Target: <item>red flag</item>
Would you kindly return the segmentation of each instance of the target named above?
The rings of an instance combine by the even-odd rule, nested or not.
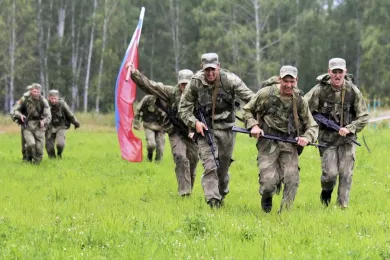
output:
[[[115,113],[117,134],[121,152],[123,159],[133,162],[142,162],[142,141],[134,135],[132,130],[134,115],[133,105],[136,95],[136,84],[130,79],[126,81],[127,70],[125,66],[130,61],[134,63],[135,68],[138,68],[138,47],[142,26],[145,9],[146,8],[142,7],[137,27],[135,30],[121,65],[117,78],[115,94]]]

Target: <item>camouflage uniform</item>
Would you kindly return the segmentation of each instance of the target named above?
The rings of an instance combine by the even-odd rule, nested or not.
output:
[[[366,105],[361,92],[351,81],[344,79],[344,83],[341,89],[334,88],[331,84],[330,78],[328,74],[324,74],[317,78],[318,84],[309,91],[305,96],[305,98],[309,104],[309,108],[312,113],[319,113],[339,124],[341,120],[341,113],[343,113],[343,121],[340,126],[347,128],[351,133],[353,138],[356,138],[356,134],[362,130],[368,122],[369,117]],[[339,176],[338,197],[337,202],[342,208],[347,207],[349,199],[349,194],[351,186],[355,159],[356,145],[352,142],[344,137],[339,135],[335,130],[327,129],[320,123],[319,138],[319,142],[327,145],[327,147],[320,149],[320,153],[322,164],[321,186],[322,186],[321,200],[326,206],[330,202],[331,194],[337,182],[337,176]],[[345,69],[346,65],[345,60],[337,58],[329,60],[329,68],[336,68]],[[342,95],[344,95],[344,101],[342,106]]]
[[[51,120],[51,115],[49,106],[47,101],[44,97],[40,96],[36,99],[31,95],[27,97],[22,97],[18,102],[15,107],[15,117],[20,120],[22,116],[25,116],[25,123],[23,129],[23,135],[25,139],[26,143],[26,151],[29,161],[32,161],[37,164],[41,162],[43,155],[43,144],[45,136],[45,131]],[[31,88],[40,91],[41,87],[39,84],[33,83]],[[44,125],[41,129],[40,122],[42,121]]]
[[[58,97],[60,93],[56,90],[49,90],[49,103],[52,116],[52,120],[46,132],[46,150],[48,154],[49,158],[56,158],[55,145],[57,149],[57,157],[62,159],[62,154],[65,146],[66,140],[65,134],[71,123],[77,128],[80,127],[80,124],[72,112],[65,100],[59,98],[57,103],[53,105],[50,101],[50,97]]]
[[[264,133],[281,137],[294,138],[298,136],[306,138],[310,142],[315,142],[318,134],[318,126],[314,120],[308,108],[307,102],[300,95],[298,88],[294,88],[294,92],[292,97],[281,95],[279,80],[274,77],[273,82],[259,90],[249,103],[244,106],[244,118],[246,122],[246,128],[250,130],[253,126],[258,125],[263,129]],[[269,212],[272,206],[272,196],[276,193],[282,181],[284,183],[283,200],[282,198],[281,209],[291,207],[295,197],[299,183],[298,150],[296,145],[289,143],[281,142],[259,138],[257,143],[258,155],[259,180],[260,186],[259,192],[262,197],[262,206],[264,211]],[[283,66],[281,69],[281,78],[287,75],[297,78],[297,71],[295,67],[289,66]],[[293,114],[293,102],[296,102],[298,119],[297,122],[299,128],[297,132]],[[263,205],[265,200],[269,200],[270,205]]]
[[[17,103],[15,103],[11,109],[10,113],[11,119],[15,122],[20,125],[21,129],[21,142],[22,150],[21,148],[22,154],[22,160],[23,160],[27,161],[28,159],[26,149],[26,142],[23,135],[23,122],[20,121],[15,115],[15,110]],[[26,87],[27,93],[26,91],[23,95],[23,97],[28,98],[30,95],[30,91],[32,87],[31,85],[30,85]]]
[[[199,136],[197,141],[204,170],[202,177],[202,185],[207,203],[211,206],[219,207],[222,201],[229,191],[228,187],[230,176],[228,172],[232,161],[232,155],[235,139],[235,135],[231,129],[235,122],[235,95],[247,103],[254,94],[244,83],[238,76],[223,69],[219,69],[218,55],[214,53],[202,54],[203,70],[199,71],[193,76],[191,81],[187,86],[180,101],[179,112],[180,116],[189,128],[194,128],[198,119],[194,114],[195,109],[198,109],[197,105],[200,104],[205,110],[205,117],[209,130],[213,133],[216,155],[220,163],[220,168],[217,167],[209,146],[205,137]],[[212,84],[207,83],[205,78],[204,71],[210,67],[218,68],[220,77]],[[213,108],[213,93],[215,98],[214,111],[214,118],[212,118]]]
[[[190,195],[194,185],[196,174],[196,168],[198,161],[198,148],[194,142],[188,138],[187,133],[185,133],[172,124],[164,125],[164,131],[168,133],[173,157],[176,166],[175,171],[177,179],[179,195],[183,196]],[[184,84],[189,82],[193,74],[191,70],[181,70],[178,74],[178,85],[174,86],[164,85],[165,84],[155,82],[147,78],[137,70],[130,75],[132,79],[145,93],[153,95],[165,103],[168,108],[170,115],[168,116],[175,118],[176,120],[184,125],[177,113],[181,95],[180,84]]]
[[[164,150],[165,142],[165,133],[162,128],[165,123],[166,125],[166,114],[162,111],[156,107],[155,103],[156,99],[153,95],[146,95],[140,102],[137,107],[135,114],[135,127],[139,129],[139,124],[142,119],[143,123],[143,126],[147,142],[148,160],[151,161],[153,160],[153,153],[155,149],[156,151],[155,161],[159,161],[162,159]]]

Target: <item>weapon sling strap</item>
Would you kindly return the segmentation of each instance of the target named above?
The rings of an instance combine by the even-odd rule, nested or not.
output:
[[[344,110],[343,105],[344,107],[345,91],[345,86],[342,87],[341,96],[341,112],[340,123],[340,127],[343,127],[344,121],[343,123],[344,119]]]
[[[293,116],[296,130],[297,134],[298,137],[300,135],[299,128],[298,114],[297,103],[297,97],[295,93],[293,93],[292,101],[293,111]]]
[[[212,100],[212,129],[214,129],[214,118],[215,110],[216,100],[220,84],[221,84],[221,78],[218,80],[217,80],[215,85],[213,89]]]

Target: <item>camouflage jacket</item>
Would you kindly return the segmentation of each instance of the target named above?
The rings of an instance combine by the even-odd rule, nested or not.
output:
[[[141,90],[147,94],[152,95],[158,98],[163,102],[166,107],[168,107],[171,112],[171,114],[181,121],[177,113],[180,100],[182,94],[179,85],[174,86],[166,85],[160,82],[155,82],[150,80],[139,71],[135,70],[136,71],[130,75],[132,79]],[[176,131],[171,123],[164,123],[162,130],[170,134]]]
[[[166,113],[162,111],[155,105],[156,99],[154,96],[150,95],[146,95],[139,103],[136,109],[135,116],[135,125],[138,125],[141,120],[143,121],[143,127],[146,128],[150,129],[154,131],[159,131],[163,130],[163,126],[167,123]]]
[[[355,134],[362,130],[368,123],[369,117],[366,104],[360,91],[351,81],[345,80],[342,89],[337,89],[333,87],[326,73],[317,78],[318,84],[314,87],[305,95],[304,99],[308,102],[309,108],[312,113],[320,113],[339,124],[341,119],[341,113],[343,113],[343,122],[342,126],[346,127],[351,133]],[[336,144],[346,142],[347,140],[339,135],[336,131],[330,129],[326,129],[320,124],[319,140],[323,142]],[[341,94],[344,90],[344,102],[342,107],[341,102]]]
[[[26,116],[27,124],[28,128],[32,131],[36,130],[39,126],[39,121],[43,120],[45,128],[50,124],[51,120],[51,114],[49,105],[47,100],[41,95],[37,101],[30,96],[23,96],[15,105],[14,110],[14,114],[15,118],[20,119],[22,115]]]
[[[17,109],[18,102],[19,101],[15,102],[10,111],[10,116],[13,121],[19,124],[22,124],[21,120],[17,117],[16,118],[15,111],[16,107]],[[23,94],[24,99],[25,98],[28,98],[30,95],[30,91],[28,91]]]
[[[310,142],[315,142],[318,135],[318,126],[309,110],[307,102],[299,95],[299,90],[296,88],[291,98],[285,98],[280,96],[280,84],[274,84],[260,89],[252,99],[243,107],[245,124],[247,129],[249,129],[258,124],[263,129],[266,134],[278,134],[294,138],[298,136],[293,115],[293,97],[296,99],[297,105],[299,136],[304,137]]]
[[[49,127],[52,133],[56,133],[58,129],[67,129],[69,128],[71,123],[77,125],[78,121],[72,112],[65,100],[61,99],[59,99],[57,104],[55,105],[49,104],[52,116],[52,119]]]
[[[192,128],[195,128],[195,124],[198,120],[194,113],[198,103],[204,108],[206,120],[209,128],[220,129],[227,129],[232,127],[235,123],[235,98],[236,94],[242,100],[246,103],[249,101],[254,94],[244,83],[238,76],[223,69],[220,69],[220,78],[213,83],[215,84],[208,84],[205,79],[203,71],[198,71],[193,77],[191,81],[187,86],[183,94],[180,102],[179,111],[180,116],[186,125]],[[216,96],[216,101],[214,115],[214,126],[212,126],[212,105],[213,93],[216,88],[219,90]]]

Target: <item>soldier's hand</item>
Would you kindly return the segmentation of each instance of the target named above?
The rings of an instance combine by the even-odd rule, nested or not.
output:
[[[195,125],[196,131],[196,132],[202,134],[200,135],[204,136],[204,130],[208,130],[205,124],[199,121],[197,121]]]
[[[20,118],[20,119],[24,124],[26,117],[23,115],[21,115]]]
[[[259,138],[264,135],[264,131],[257,125],[256,125],[252,127],[251,130],[251,137],[254,137],[258,139]]]
[[[191,139],[193,139],[195,133],[193,132],[192,132],[188,134],[188,137]]]
[[[307,145],[309,142],[306,138],[302,137],[298,137],[296,138],[297,142],[298,145],[303,147]]]
[[[351,133],[347,128],[343,127],[341,128],[340,128],[338,133],[340,133],[338,134],[344,137],[350,133]]]
[[[44,128],[44,121],[42,120],[40,120],[40,128]]]
[[[134,63],[130,61],[130,63],[129,61],[126,65],[126,69],[129,70],[130,70],[131,73],[134,73],[135,72],[135,68]]]
[[[74,125],[75,130],[76,129],[80,127],[80,123],[79,122],[75,122]]]

